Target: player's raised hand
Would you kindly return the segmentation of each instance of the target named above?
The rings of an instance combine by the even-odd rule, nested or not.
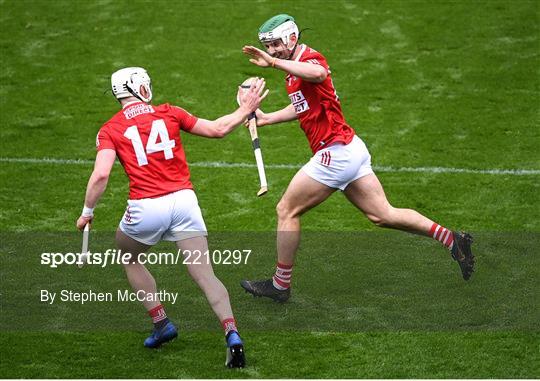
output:
[[[267,89],[265,92],[265,82],[264,78],[255,78],[251,83],[250,88],[246,90],[239,86],[238,93],[238,99],[241,106],[245,108],[250,112],[256,111],[259,107],[261,103],[266,97],[269,91]]]
[[[93,216],[88,217],[82,216],[80,216],[77,221],[76,224],[78,230],[83,231],[85,226],[89,223],[91,223],[93,219]]]
[[[245,54],[251,57],[249,61],[254,64],[261,67],[270,67],[275,58],[271,56],[267,53],[262,50],[257,48],[253,46],[244,46],[242,50],[244,54]]]

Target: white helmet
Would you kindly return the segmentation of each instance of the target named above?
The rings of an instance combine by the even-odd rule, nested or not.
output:
[[[151,101],[152,97],[152,91],[151,80],[144,68],[138,67],[129,67],[118,70],[111,75],[111,83],[113,95],[118,99],[120,99],[133,96],[147,103]],[[140,89],[142,85],[144,87],[149,95],[145,97],[141,94]]]
[[[266,21],[259,29],[258,37],[261,43],[264,43],[278,39],[281,39],[282,41],[288,49],[292,49],[294,46],[289,46],[291,34],[295,34],[297,41],[299,37],[299,30],[292,16],[285,14],[279,14]]]

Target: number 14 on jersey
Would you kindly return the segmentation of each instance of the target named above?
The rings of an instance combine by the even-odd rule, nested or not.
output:
[[[176,144],[175,140],[171,140],[169,137],[168,131],[164,121],[162,119],[153,121],[147,144],[145,149],[137,127],[138,126],[131,126],[127,128],[124,134],[132,143],[137,159],[139,166],[143,166],[148,164],[147,154],[150,154],[163,151],[166,160],[172,159],[174,157],[172,149]],[[157,142],[159,136],[160,141],[158,144]]]

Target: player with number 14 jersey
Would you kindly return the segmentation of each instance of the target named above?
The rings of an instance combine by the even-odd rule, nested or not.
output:
[[[155,106],[141,102],[132,102],[124,105],[123,109],[116,114],[100,129],[96,140],[97,150],[114,149],[130,181],[130,199],[154,198],[183,189],[193,189],[190,180],[190,174],[181,140],[180,129],[189,132],[195,125],[198,119],[180,107],[173,106],[166,104]]]
[[[165,104],[155,106],[151,104],[152,94],[151,80],[145,69],[138,67],[128,67],[117,71],[111,75],[112,92],[123,108],[99,129],[96,141],[97,151],[94,169],[88,182],[83,210],[76,224],[78,229],[83,230],[93,222],[95,207],[106,188],[114,160],[118,157],[129,179],[130,192],[126,210],[116,232],[116,244],[123,257],[123,265],[129,282],[137,295],[152,295],[141,300],[151,318],[155,329],[144,342],[145,347],[155,349],[177,337],[179,329],[169,319],[159,298],[155,280],[140,257],[161,240],[174,242],[178,249],[185,257],[184,261],[191,276],[203,291],[223,328],[227,345],[225,365],[229,367],[244,367],[245,359],[243,342],[238,332],[226,288],[214,274],[209,257],[206,226],[190,179],[190,175],[180,135],[181,130],[203,137],[220,138],[232,131],[257,109],[264,97],[263,93],[265,84],[263,79],[256,79],[248,91],[239,91],[237,96],[243,103],[236,111],[212,121],[195,117],[181,108]],[[189,260],[189,253],[201,253],[199,260]]]

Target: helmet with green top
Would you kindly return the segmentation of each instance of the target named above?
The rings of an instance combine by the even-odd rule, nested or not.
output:
[[[258,37],[262,44],[275,40],[280,39],[288,49],[292,49],[293,46],[289,46],[290,41],[290,37],[293,33],[296,37],[296,41],[299,37],[299,30],[292,16],[285,14],[279,14],[266,21],[259,29]]]

